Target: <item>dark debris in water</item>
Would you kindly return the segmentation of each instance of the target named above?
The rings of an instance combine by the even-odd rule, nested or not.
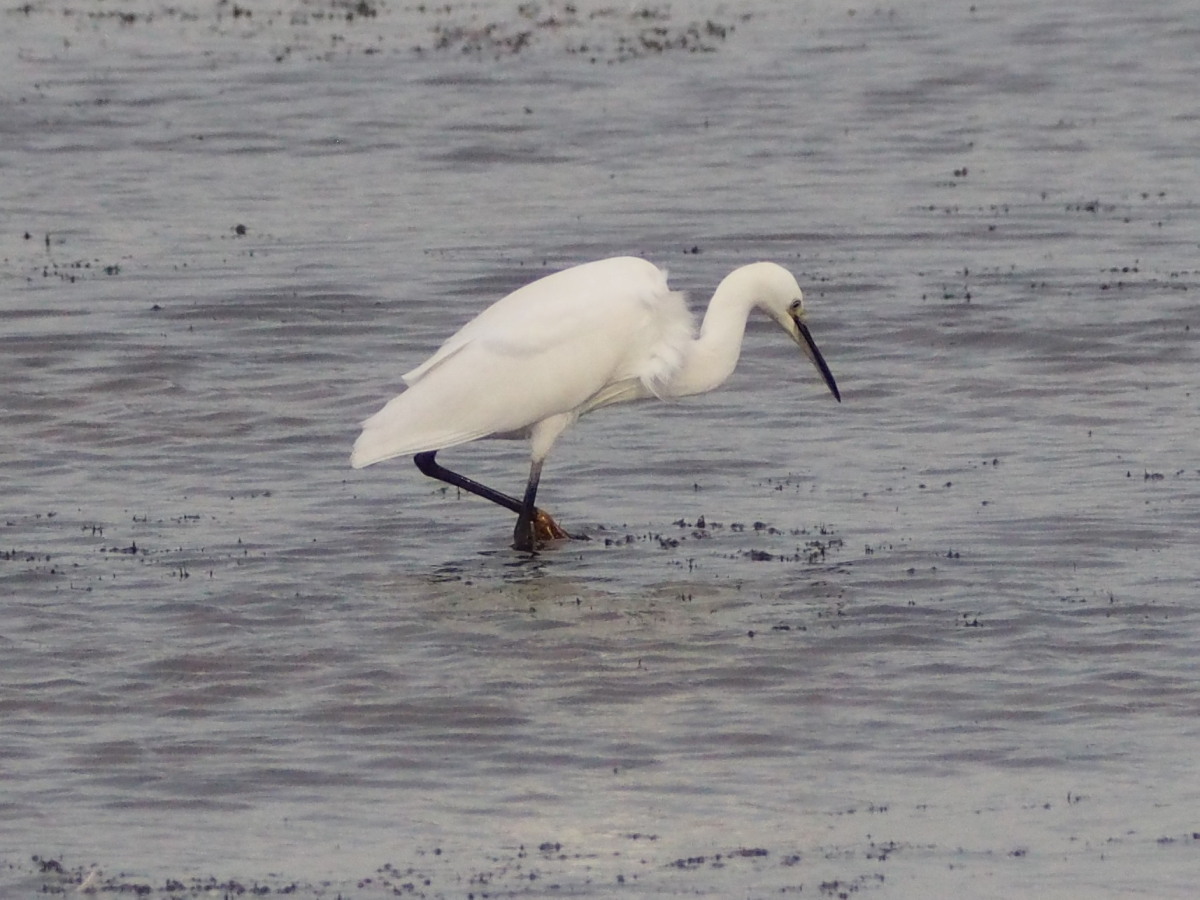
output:
[[[566,845],[559,840],[546,840],[535,846],[523,844],[496,852],[473,855],[469,863],[443,847],[414,849],[404,862],[386,862],[355,880],[313,882],[274,875],[256,879],[209,875],[148,876],[119,871],[98,863],[74,865],[59,857],[33,855],[27,864],[9,863],[8,876],[19,874],[31,896],[133,896],[159,900],[207,897],[231,898],[281,895],[307,898],[446,897],[484,898],[499,897],[593,895],[602,884],[656,894],[705,889],[705,896],[722,895],[721,886],[745,888],[748,883],[776,883],[786,891],[828,895],[831,884],[854,894],[868,885],[880,885],[887,879],[879,869],[891,856],[912,846],[893,841],[854,848],[836,848],[824,853],[753,846],[710,848],[683,856],[658,855],[658,835],[634,833],[623,835],[629,847],[602,851]]]
[[[612,63],[671,52],[714,53],[736,28],[736,22],[712,19],[678,22],[668,4],[641,4],[630,6],[606,3],[554,2],[523,2],[516,6],[516,14],[503,19],[448,5],[443,8],[446,17],[434,24],[432,47],[418,45],[417,49],[496,58],[515,55],[536,47],[550,46],[593,63],[602,62]]]
[[[702,515],[693,521],[681,517],[672,523],[679,531],[674,534],[651,533],[642,535],[626,534],[620,538],[605,538],[605,546],[611,547],[646,542],[665,550],[677,550],[688,542],[710,541],[723,530],[735,535],[749,535],[767,542],[765,546],[744,548],[725,554],[729,559],[745,559],[755,562],[769,562],[800,563],[812,566],[824,564],[845,545],[843,540],[835,535],[833,527],[823,524],[806,528],[781,528],[762,521],[756,521],[751,524],[736,522],[725,523]]]
[[[604,0],[531,0],[501,4],[453,3],[399,3],[376,0],[285,0],[275,5],[221,0],[213,3],[184,0],[170,4],[127,2],[120,9],[74,0],[26,2],[10,11],[27,17],[50,16],[92,28],[114,24],[123,29],[151,29],[179,23],[204,25],[211,33],[260,45],[277,63],[300,59],[328,60],[349,54],[451,54],[468,58],[497,59],[535,52],[566,54],[590,63],[617,63],[669,53],[703,54],[717,51],[749,16],[715,3],[691,8],[685,19],[674,4],[653,2],[629,4]]]
[[[41,883],[36,892],[41,896],[85,896],[107,895],[164,898],[205,897],[249,897],[279,894],[323,895],[316,886],[303,886],[296,881],[267,884],[257,881],[242,881],[235,879],[219,879],[213,876],[181,878],[168,877],[159,881],[124,873],[109,875],[97,865],[68,867],[59,859],[34,855],[31,859],[37,878]]]
[[[114,579],[136,568],[174,580],[188,580],[195,572],[211,579],[225,571],[235,578],[255,549],[236,536],[218,546],[186,546],[178,543],[179,528],[190,530],[210,517],[192,511],[160,517],[134,513],[126,522],[106,523],[52,511],[8,517],[0,522],[0,576],[8,585],[41,586],[54,590],[90,592],[97,587],[114,585]],[[270,496],[270,491],[253,491],[248,496]]]

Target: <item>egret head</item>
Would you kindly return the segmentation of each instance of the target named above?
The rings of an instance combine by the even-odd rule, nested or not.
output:
[[[794,276],[786,269],[776,264],[763,262],[750,265],[738,270],[733,274],[744,273],[752,282],[751,290],[757,304],[781,326],[797,344],[817,369],[834,397],[840,402],[840,393],[834,378],[804,321],[805,313],[802,292]]]

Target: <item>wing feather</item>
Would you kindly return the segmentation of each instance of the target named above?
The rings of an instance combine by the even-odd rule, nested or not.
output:
[[[409,388],[365,421],[352,455],[352,465],[361,467],[396,456],[449,447],[490,436],[524,436],[539,420],[565,413],[577,415],[600,406],[668,393],[667,386],[681,365],[695,327],[681,295],[669,291],[665,273],[645,260],[627,257],[586,264],[545,277],[511,293],[467,323],[422,364],[403,376]]]

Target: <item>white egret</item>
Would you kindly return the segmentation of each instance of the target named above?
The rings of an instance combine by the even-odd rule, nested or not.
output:
[[[518,514],[513,547],[532,552],[542,541],[571,537],[534,504],[543,463],[555,440],[583,414],[608,405],[650,398],[669,399],[710,391],[724,382],[737,365],[749,312],[756,306],[777,322],[811,359],[835,398],[841,401],[836,382],[804,322],[803,294],[792,274],[775,263],[761,262],[739,267],[719,283],[698,332],[682,295],[668,288],[666,272],[640,258],[620,257],[583,264],[546,276],[507,295],[467,323],[422,364],[402,376],[408,388],[364,422],[350,459],[355,469],[410,453],[422,473],[497,503]],[[437,451],[486,437],[530,439],[532,466],[523,498],[509,496],[442,467],[435,459]]]

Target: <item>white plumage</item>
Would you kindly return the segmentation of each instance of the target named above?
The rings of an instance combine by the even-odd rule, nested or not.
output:
[[[516,546],[531,550],[540,534],[529,536],[539,511],[532,505],[542,462],[555,441],[580,415],[606,405],[653,397],[678,397],[710,390],[724,381],[737,363],[749,311],[757,305],[780,324],[815,363],[836,398],[837,386],[802,321],[802,294],[792,274],[772,263],[756,263],[736,270],[724,279],[714,295],[698,335],[682,294],[669,290],[665,272],[643,259],[620,257],[584,264],[546,276],[507,295],[463,326],[426,361],[402,376],[408,388],[365,421],[350,458],[355,469],[401,455],[414,454],[423,471],[519,511]],[[524,501],[518,501],[441,468],[432,461],[436,451],[487,437],[528,438],[531,442],[531,474]]]
[[[354,448],[351,465],[361,467],[401,455],[447,448],[488,436],[528,437],[531,427],[553,415],[577,415],[604,404],[662,394],[683,361],[683,348],[693,335],[693,321],[681,295],[668,289],[665,273],[642,259],[620,258],[586,264],[549,275],[511,293],[475,317],[441,345],[431,358],[402,376],[408,389],[363,423],[363,431]]]

